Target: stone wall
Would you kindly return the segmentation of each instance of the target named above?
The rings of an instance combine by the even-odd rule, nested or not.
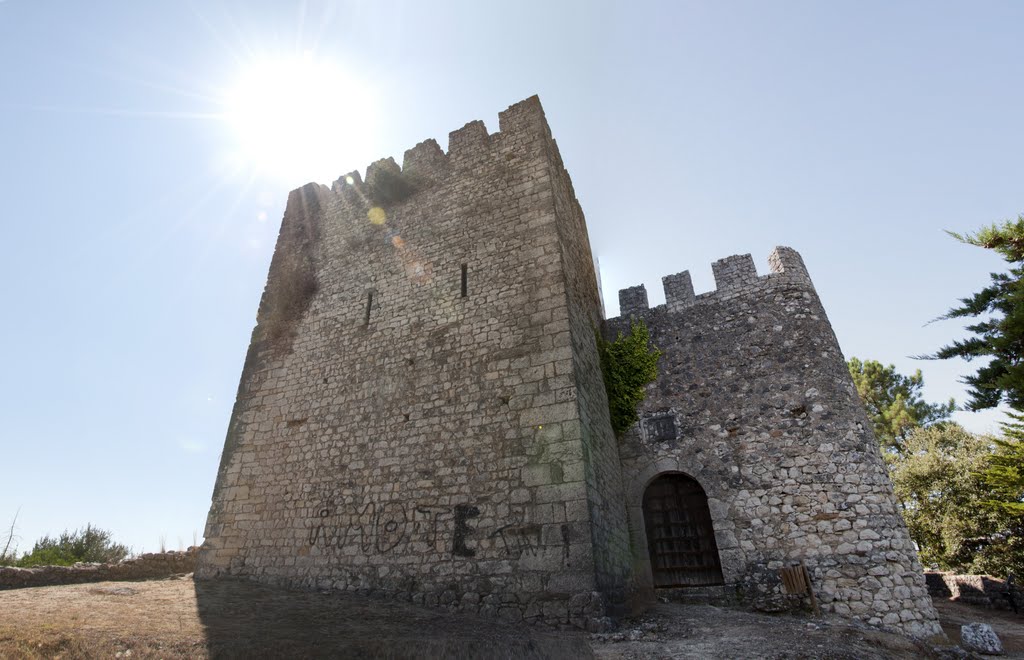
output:
[[[986,575],[960,575],[951,573],[931,571],[924,573],[929,593],[934,598],[944,598],[970,604],[1009,610],[1013,608],[1010,598],[1012,596],[1019,609],[1020,595],[1016,587],[1010,588],[1004,580]]]
[[[587,486],[590,533],[592,537],[598,589],[614,603],[624,603],[628,597],[632,567],[620,458],[617,443],[611,426],[608,401],[596,343],[596,334],[604,320],[597,276],[583,214],[555,144],[552,139],[549,144],[549,158],[556,211],[558,215],[559,242],[563,262],[579,419],[582,459]]]
[[[661,473],[683,473],[697,480],[707,494],[724,578],[753,603],[782,600],[779,569],[802,560],[807,564],[821,609],[920,636],[940,633],[915,551],[894,500],[891,483],[840,349],[799,254],[788,248],[776,248],[769,260],[773,273],[759,278],[750,255],[730,257],[713,265],[718,290],[695,296],[688,272],[665,277],[666,304],[649,310],[642,286],[621,292],[622,316],[606,322],[607,337],[628,329],[631,319],[645,319],[654,344],[663,352],[657,382],[650,385],[637,423],[620,446],[638,579],[650,585],[651,573],[642,507],[645,487]]]
[[[94,563],[80,563],[69,566],[45,566],[26,568],[0,566],[0,590],[8,589],[107,581],[124,581],[163,578],[173,575],[194,572],[198,548],[193,547],[185,551],[172,551],[160,553],[147,553],[137,557],[110,564]]]
[[[585,229],[538,100],[534,97],[500,113],[500,132],[491,135],[479,121],[451,133],[447,154],[431,139],[406,152],[402,169],[391,158],[370,165],[364,182],[357,171],[341,178],[330,188],[310,183],[290,196],[244,369],[215,487],[197,576],[237,575],[279,584],[381,593],[421,603],[554,624],[600,625],[605,592],[623,582],[625,535],[614,530],[623,516],[615,450],[595,379],[593,329],[599,308]]]

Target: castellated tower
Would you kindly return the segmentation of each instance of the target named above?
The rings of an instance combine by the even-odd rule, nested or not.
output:
[[[447,154],[431,139],[406,152],[402,169],[390,158],[370,165],[364,183],[355,171],[328,188],[313,183],[291,192],[244,367],[215,486],[197,577],[235,575],[278,584],[381,593],[422,603],[553,624],[598,625],[608,605],[623,601],[631,564],[619,459],[596,351],[601,305],[584,219],[536,96],[500,113],[500,132],[491,135],[478,120],[450,134]]]
[[[769,257],[772,273],[759,277],[748,254],[715,263],[716,291],[695,296],[688,272],[664,278],[667,304],[649,309],[643,286],[620,291],[621,316],[604,322],[584,218],[536,96],[501,112],[497,134],[475,121],[450,134],[447,154],[431,139],[406,152],[402,168],[389,158],[339,179],[331,188],[310,184],[290,194],[227,433],[196,576],[241,576],[274,584],[379,593],[433,606],[594,630],[607,612],[685,588],[767,607],[802,606],[801,596],[786,593],[781,574],[804,563],[822,610],[921,636],[940,633],[914,549],[898,511],[879,449],[827,318],[799,254],[780,247]],[[643,318],[663,355],[636,424],[620,441],[613,436],[596,346],[597,330],[612,338]]]
[[[610,337],[627,330],[635,319],[645,320],[653,343],[663,352],[657,381],[649,385],[639,420],[620,445],[638,588],[719,585],[760,606],[781,607],[790,598],[781,587],[780,570],[804,563],[822,610],[923,637],[941,633],[912,541],[898,511],[891,484],[875,438],[837,342],[800,255],[781,246],[768,257],[772,273],[759,277],[750,255],[729,257],[712,264],[718,290],[695,296],[688,271],[663,278],[666,304],[649,309],[643,285],[619,291],[621,316],[606,323],[605,334]]]

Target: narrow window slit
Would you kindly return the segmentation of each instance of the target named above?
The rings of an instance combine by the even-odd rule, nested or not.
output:
[[[364,324],[368,326],[370,321],[370,317],[373,303],[373,291],[369,291],[367,294],[367,301],[365,313],[365,317]]]
[[[467,297],[468,293],[468,279],[467,264],[461,264],[461,297]]]

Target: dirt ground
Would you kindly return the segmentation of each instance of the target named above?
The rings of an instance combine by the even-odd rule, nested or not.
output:
[[[188,576],[176,579],[135,582],[112,582],[0,591],[0,658],[268,658],[291,657],[370,658],[598,658],[605,659],[702,658],[845,659],[959,657],[903,637],[854,626],[838,619],[766,615],[699,605],[661,604],[638,619],[624,621],[616,632],[594,635],[578,632],[550,632],[462,614],[450,614],[392,601],[341,594],[291,591],[236,581],[195,582]],[[1012,657],[1024,658],[1024,616],[944,602],[938,604],[948,633],[956,644],[961,622],[983,621],[992,624]]]
[[[932,599],[940,615],[940,622],[947,635],[953,642],[958,644],[961,625],[974,622],[989,623],[1000,639],[1007,657],[1024,659],[1024,612],[1017,614],[1007,610],[982,608],[942,599]]]

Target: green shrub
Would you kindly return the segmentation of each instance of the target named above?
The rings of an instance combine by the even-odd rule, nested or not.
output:
[[[48,535],[37,541],[30,552],[16,561],[15,565],[22,567],[49,565],[71,565],[77,562],[94,562],[107,563],[118,562],[128,556],[130,550],[125,546],[113,542],[111,532],[97,528],[88,523],[85,529],[72,532],[65,531],[57,538],[52,538]]]
[[[619,334],[615,341],[609,342],[597,333],[597,343],[601,367],[609,403],[611,423],[616,436],[620,438],[638,421],[637,407],[645,398],[645,386],[657,379],[657,362],[662,352],[651,345],[648,328],[641,319],[631,324],[629,335]]]

